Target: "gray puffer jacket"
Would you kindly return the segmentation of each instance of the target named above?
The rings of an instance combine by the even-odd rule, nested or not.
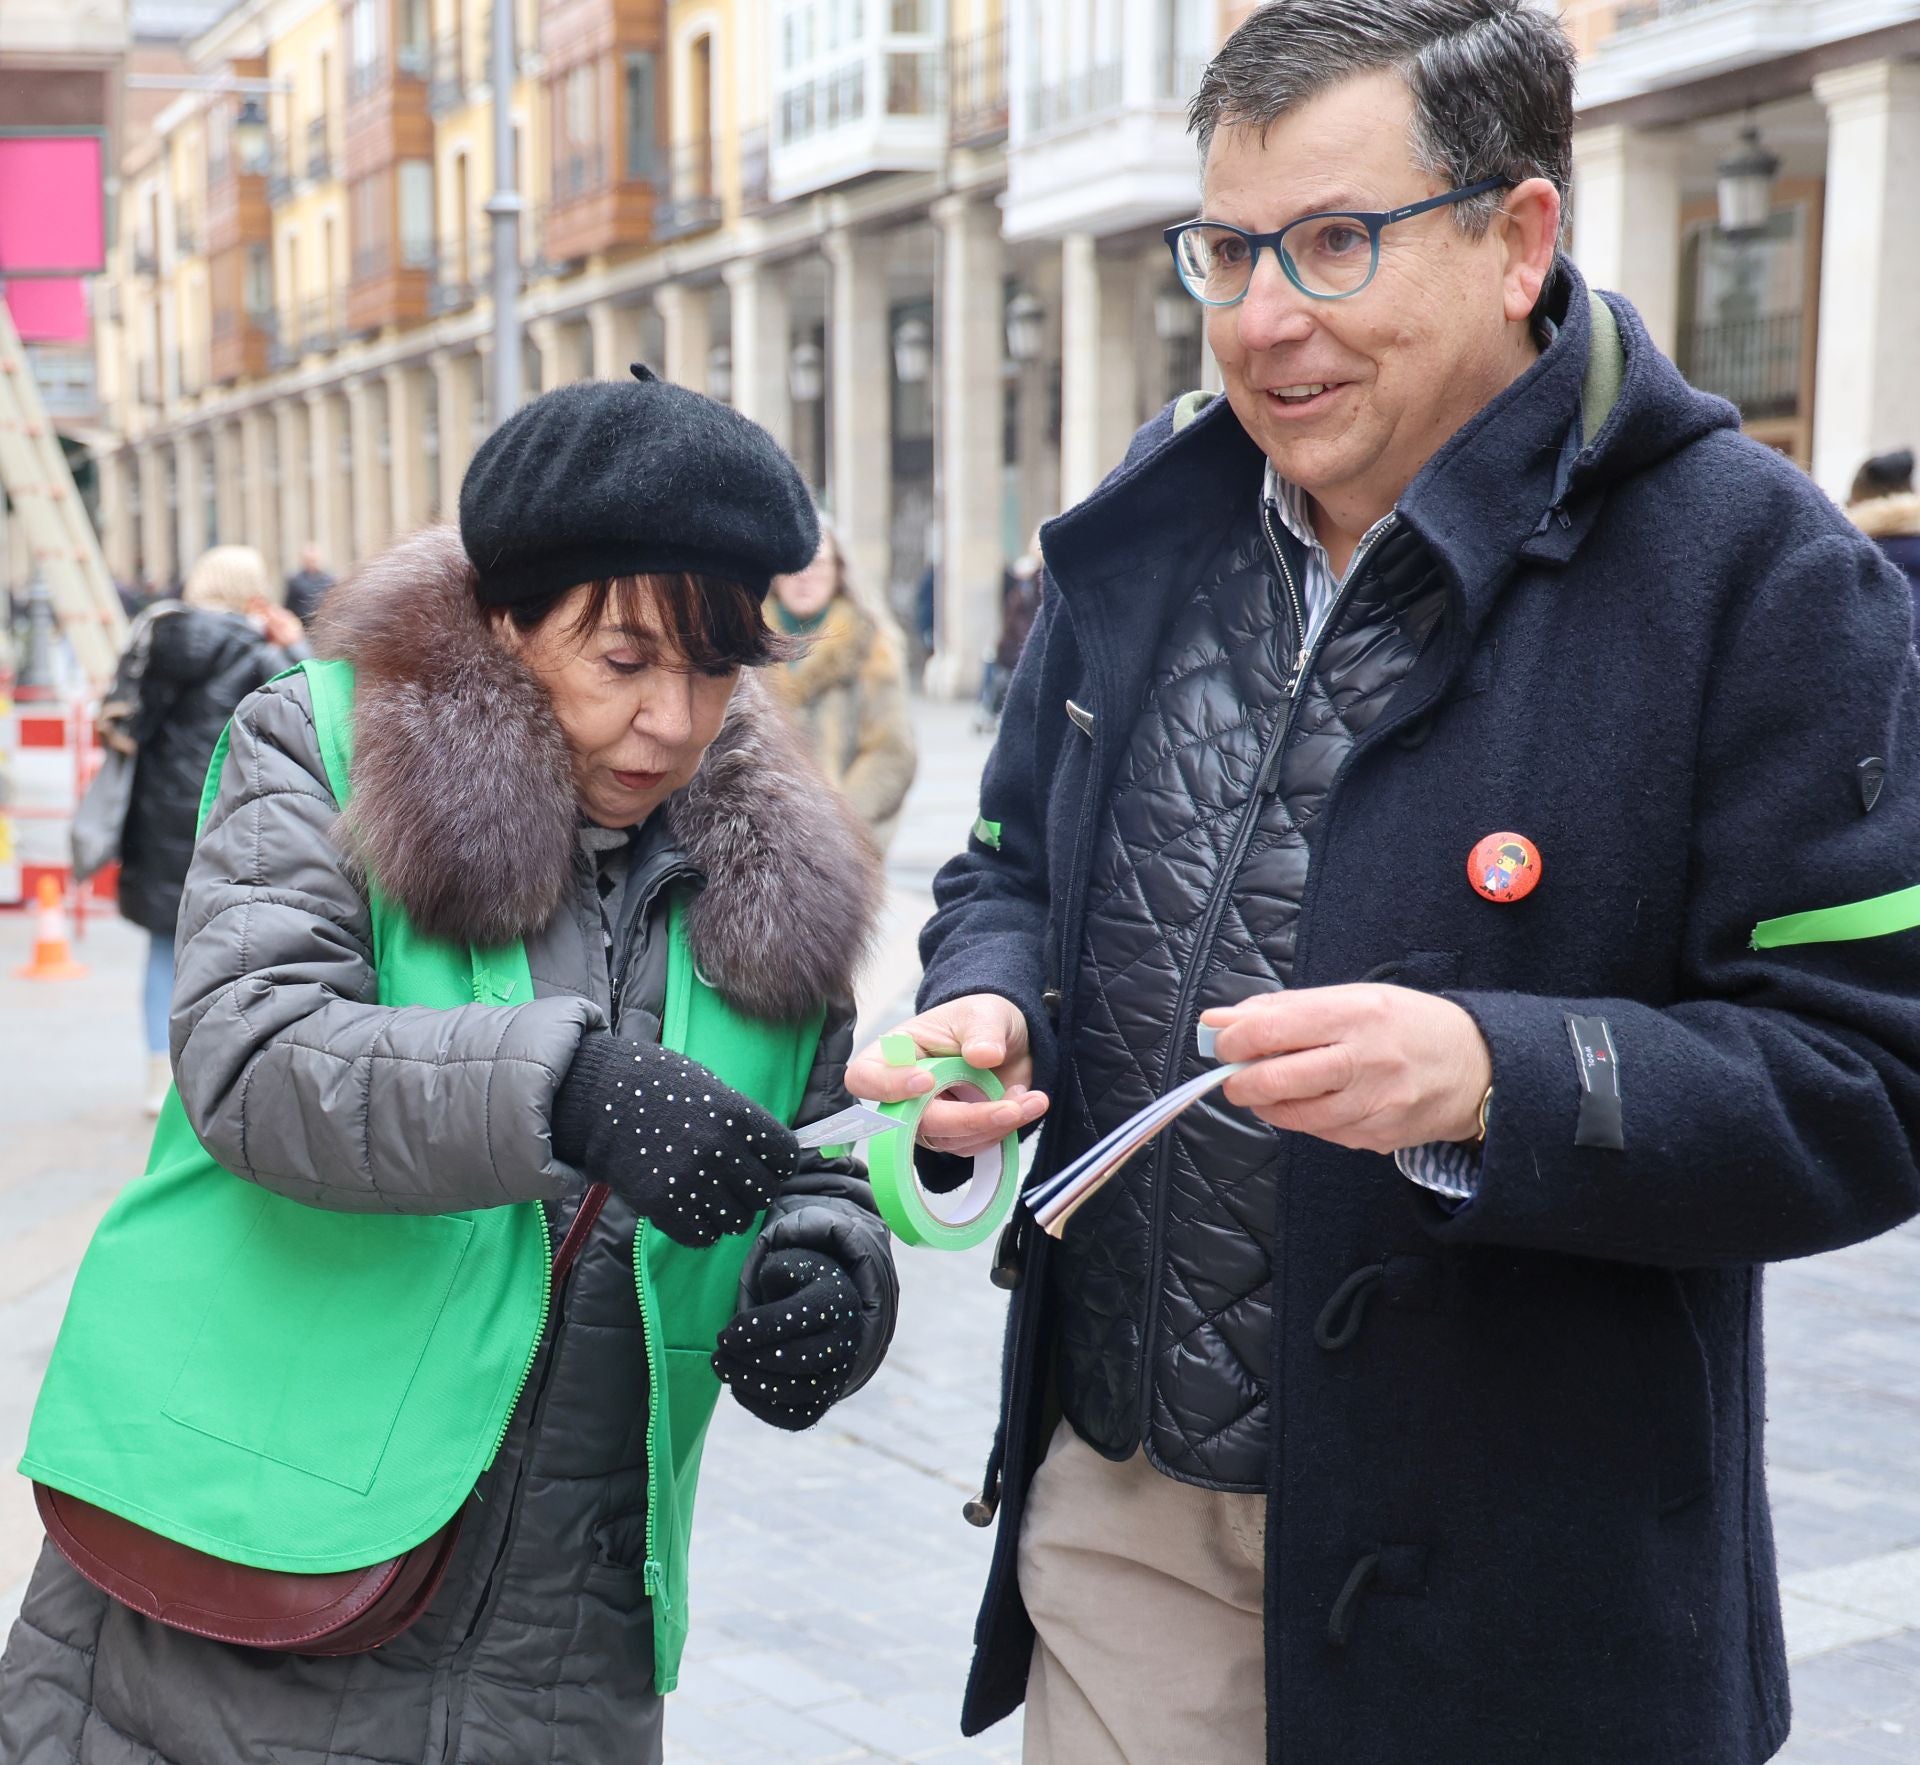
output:
[[[444,530],[416,537],[334,594],[322,642],[359,662],[353,807],[343,830],[327,785],[304,677],[279,681],[245,702],[183,902],[172,1052],[186,1110],[206,1145],[237,1174],[323,1208],[434,1213],[537,1198],[557,1229],[570,1214],[582,1178],[553,1158],[548,1125],[553,1095],[584,1030],[610,1023],[625,1035],[657,1036],[665,989],[665,900],[675,884],[701,887],[688,927],[700,971],[745,1009],[786,1017],[800,1000],[833,1000],[800,1121],[844,1108],[852,969],[867,941],[878,885],[870,849],[749,676],[698,777],[628,842],[579,826],[548,701],[473,615],[458,543]],[[631,1270],[632,1212],[611,1200],[565,1286],[502,1450],[479,1484],[445,1584],[420,1622],[375,1653],[329,1660],[230,1648],[158,1626],[109,1601],[46,1548],[0,1668],[0,1765],[484,1765],[659,1759],[661,1703],[654,1693],[645,1554],[647,1370]],[[420,921],[525,936],[538,997],[530,1005],[435,1011],[377,1004],[367,897],[343,838]],[[834,1254],[861,1290],[866,1334],[856,1384],[872,1376],[891,1334],[897,1292],[886,1234],[854,1169],[809,1157],[771,1211],[755,1251],[799,1243]]]

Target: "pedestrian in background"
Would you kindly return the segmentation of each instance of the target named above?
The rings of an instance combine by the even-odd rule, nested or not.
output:
[[[310,622],[318,612],[327,593],[335,584],[335,579],[324,567],[319,546],[310,542],[302,549],[301,568],[287,579],[287,606],[302,622]]]
[[[163,1117],[148,1178],[128,1188],[89,1249],[35,1414],[25,1465],[36,1480],[222,1560],[314,1573],[441,1549],[440,1570],[379,1643],[297,1633],[274,1652],[190,1634],[116,1602],[48,1545],[0,1667],[0,1765],[61,1765],[106,1754],[147,1765],[250,1765],[268,1758],[354,1765],[660,1762],[663,1706],[686,1634],[689,1542],[702,1441],[725,1380],[748,1411],[782,1429],[806,1428],[877,1369],[891,1335],[897,1294],[887,1233],[853,1164],[800,1150],[791,1128],[843,1109],[854,969],[873,934],[879,867],[847,805],[825,787],[759,677],[786,649],[761,618],[770,575],[806,566],[819,537],[800,475],[764,432],[724,407],[651,378],[561,387],[504,422],[468,468],[459,523],[406,538],[336,591],[321,628],[333,661],[310,663],[251,698],[236,715],[183,908],[175,1049],[179,1102]]]
[[[203,554],[190,571],[179,603],[157,603],[142,616],[104,703],[102,738],[135,759],[127,813],[121,833],[118,902],[121,915],[151,935],[142,998],[148,1065],[147,1112],[157,1116],[170,1082],[168,1021],[174,974],[174,935],[208,767],[223,728],[242,700],[304,653],[302,623],[280,604],[264,560],[251,548],[222,545]]]
[[[826,778],[848,798],[883,853],[892,839],[918,764],[901,638],[891,617],[857,599],[837,534],[822,516],[820,547],[806,570],[775,577],[769,615],[776,629],[805,645],[772,679],[775,695],[797,719]]]
[[[1037,531],[1025,552],[1004,569],[1001,588],[1000,625],[995,649],[989,660],[982,691],[982,708],[989,727],[1000,715],[1012,675],[1039,612],[1044,572]]]
[[[1182,1081],[1246,1062],[1050,1235],[1025,1216],[1000,1251],[1011,1300],[1001,1415],[977,1510],[999,1521],[963,1722],[975,1734],[1025,1702],[1028,1765],[1759,1765],[1787,1738],[1790,1688],[1763,1464],[1762,1265],[1871,1238],[1920,1210],[1920,686],[1905,583],[1807,478],[1681,377],[1624,298],[1592,291],[1558,248],[1573,166],[1575,48],[1554,11],[1523,0],[1266,0],[1208,66],[1190,113],[1203,155],[1202,217],[1168,231],[1225,387],[1163,411],[1097,492],[1044,529],[1048,587],[984,775],[974,837],[937,877],[914,1042],[1000,1070],[1006,1101],[931,1103],[920,1122],[930,1181],[950,1187],[1007,1131],[1046,1119],[1032,1174],[1042,1182]],[[893,1100],[930,1087],[870,1050],[849,1075],[858,1095]]]
[[[1916,642],[1920,644],[1920,493],[1915,492],[1914,475],[1916,460],[1913,449],[1902,449],[1868,459],[1856,476],[1847,513],[1861,530],[1874,539],[1893,562],[1905,572],[1916,595],[1915,618]]]

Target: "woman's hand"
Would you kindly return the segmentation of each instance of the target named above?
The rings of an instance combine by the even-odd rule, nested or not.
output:
[[[752,1273],[746,1308],[719,1334],[713,1367],[748,1412],[776,1427],[796,1431],[815,1425],[845,1391],[859,1357],[862,1306],[854,1282],[835,1260],[820,1253],[795,1248],[771,1252]]]
[[[996,994],[975,994],[940,1005],[901,1024],[892,1033],[910,1035],[922,1056],[959,1056],[976,1067],[996,1073],[1007,1093],[1000,1101],[962,1101],[946,1098],[929,1105],[921,1118],[917,1141],[931,1150],[963,1157],[983,1152],[1044,1116],[1050,1100],[1030,1087],[1033,1070],[1026,1019],[1010,1000]],[[932,1091],[934,1080],[918,1067],[889,1065],[876,1042],[857,1055],[846,1071],[846,1086],[854,1097],[884,1102],[904,1101]]]
[[[705,1068],[661,1046],[594,1031],[585,1035],[555,1098],[551,1119],[555,1155],[603,1183],[678,1243],[698,1248],[749,1228],[798,1166],[799,1148],[791,1131],[751,1100],[727,1086]]]
[[[1491,1081],[1491,1055],[1477,1025],[1466,1011],[1447,1000],[1408,988],[1378,985],[1348,985],[1273,992],[1203,1013],[1202,1022],[1219,1030],[1214,1052],[1219,1062],[1256,1062],[1226,1082],[1222,1095],[1276,1128],[1304,1133],[1350,1148],[1388,1153],[1427,1143],[1472,1141],[1478,1134],[1480,1108]]]

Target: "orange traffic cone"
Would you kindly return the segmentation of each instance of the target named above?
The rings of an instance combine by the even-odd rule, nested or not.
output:
[[[87,975],[88,969],[72,960],[66,914],[58,881],[50,876],[41,876],[38,885],[36,911],[37,920],[33,958],[30,963],[14,970],[16,978],[35,980],[75,979]]]

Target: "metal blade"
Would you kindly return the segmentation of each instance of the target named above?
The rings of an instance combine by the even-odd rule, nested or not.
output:
[[[795,1138],[802,1150],[816,1150],[826,1147],[858,1144],[902,1125],[893,1118],[865,1105],[855,1105],[797,1131]]]

